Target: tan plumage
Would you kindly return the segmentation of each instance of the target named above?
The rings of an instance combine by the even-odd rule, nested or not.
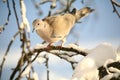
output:
[[[86,7],[84,8],[83,8],[79,10],[73,9],[74,10],[70,13],[68,13],[60,15],[47,17],[41,20],[42,19],[35,19],[33,22],[33,27],[36,31],[38,35],[44,39],[46,41],[50,43],[52,43],[56,42],[60,40],[64,41],[62,42],[64,43],[66,39],[66,35],[67,36],[74,25],[76,21],[77,21],[81,18],[85,16],[94,10],[89,8],[90,7]]]

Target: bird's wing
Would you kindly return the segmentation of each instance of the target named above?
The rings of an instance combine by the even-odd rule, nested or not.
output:
[[[56,16],[49,16],[51,17],[47,17],[42,20],[46,22],[50,25],[50,27],[55,20],[56,18]]]
[[[56,38],[60,37],[58,38],[63,37],[66,35],[68,35],[69,31],[70,31],[75,21],[75,17],[71,14],[64,14],[56,16],[51,16],[44,19],[42,20],[45,21],[49,24],[52,29],[52,36],[54,37],[58,37]]]
[[[49,16],[51,17],[47,17],[42,20],[45,21],[49,26],[51,30],[51,38],[61,38],[61,36],[56,33],[56,26],[58,29],[59,25],[58,27],[59,24],[58,23],[60,19],[58,19],[58,16]]]

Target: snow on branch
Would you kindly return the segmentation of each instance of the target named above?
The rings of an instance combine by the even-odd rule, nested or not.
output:
[[[81,64],[86,66],[79,67],[81,68],[78,70],[82,70],[85,69],[85,73],[82,72],[82,74],[87,73],[90,74],[88,73],[92,74],[92,73],[96,75],[97,79],[98,79],[98,76],[100,77],[99,78],[99,79],[104,80],[110,78],[115,80],[116,79],[120,79],[120,63],[119,61],[115,61],[111,63],[107,64],[104,64],[107,59],[109,58],[113,58],[114,56],[112,53],[115,51],[108,45],[101,48],[103,49],[98,48],[102,46],[100,46],[94,49],[92,50],[94,51],[86,51],[85,49],[81,49],[80,46],[73,44],[65,46],[60,47],[58,46],[50,46],[50,48],[46,47],[48,46],[44,44],[37,45],[32,49],[30,49],[31,45],[30,44],[30,26],[28,20],[26,16],[26,7],[24,1],[25,0],[19,0],[21,13],[22,22],[20,24],[19,22],[19,18],[17,14],[15,0],[12,0],[14,14],[15,16],[18,29],[18,30],[13,36],[13,37],[10,42],[3,57],[2,64],[1,62],[0,69],[0,78],[1,80],[2,71],[7,55],[13,43],[18,35],[20,34],[20,38],[21,44],[20,48],[22,49],[21,56],[18,61],[15,68],[13,69],[9,79],[12,80],[17,79],[15,80],[19,80],[23,77],[27,77],[25,78],[29,80],[32,79],[38,80],[38,75],[34,69],[33,63],[36,61],[37,61],[41,64],[45,63],[46,70],[47,74],[47,80],[49,80],[49,75],[50,77],[49,71],[50,73],[49,66],[49,55],[54,55],[54,56],[64,60],[70,64],[73,70],[76,68],[75,64],[77,64],[79,65],[78,61],[76,61],[73,57],[81,55],[86,57],[82,59]],[[69,12],[72,6],[73,6],[72,4],[77,0],[40,0],[43,1],[39,3],[34,0],[32,0],[36,7],[37,8],[38,8],[42,11],[39,7],[44,4],[48,2],[51,2],[50,9],[48,13],[48,16],[53,15],[60,14],[65,12]],[[0,32],[2,32],[3,31],[5,26],[8,24],[10,15],[11,15],[11,12],[8,0],[3,0],[7,2],[8,13],[7,20],[4,25],[0,28]],[[115,7],[116,6],[120,7],[120,4],[114,0],[111,0],[113,7],[114,11],[114,13],[115,11],[120,18],[120,15]],[[52,9],[56,8],[56,3],[59,2],[61,7],[61,8],[56,11],[57,12],[52,13]],[[82,78],[85,77],[83,74]],[[100,74],[98,75],[97,76],[98,72]],[[105,48],[105,52],[101,52],[104,51]],[[88,64],[87,66],[84,64]],[[86,69],[84,68],[88,68],[90,69]],[[93,77],[92,75],[91,77]],[[91,63],[88,63],[89,62]],[[90,72],[91,71],[93,72]],[[95,70],[95,73],[94,72]]]
[[[85,56],[87,55],[87,53],[83,51],[83,50],[79,48],[80,47],[75,45],[63,47],[60,48],[59,46],[50,46],[50,49],[48,49],[46,45],[38,45],[40,46],[36,46],[33,50],[29,51],[20,58],[17,65],[13,71],[13,73],[11,75],[10,80],[14,80],[13,79],[15,76],[18,71],[19,73],[20,68],[21,70],[16,79],[20,79],[21,77],[21,73],[22,75],[25,69],[26,71],[26,68],[30,65],[26,64],[28,65],[24,64],[27,62],[28,63],[29,62],[31,64],[37,59],[42,52],[45,52],[50,54],[55,55],[55,56],[60,58],[63,59],[71,64],[73,64],[75,62],[76,64],[76,62],[69,59],[68,58],[72,56],[80,55]],[[47,69],[48,67],[48,62],[46,64]],[[46,58],[47,60],[46,61],[48,61],[48,58]],[[23,68],[21,67],[26,66]],[[64,57],[67,56],[69,57]],[[62,54],[61,52],[62,50]],[[73,53],[70,53],[71,52]],[[67,55],[68,54],[70,55]],[[49,74],[49,71],[48,72]]]
[[[107,44],[105,43],[103,43],[99,45],[89,51],[88,50],[88,55],[83,58],[78,64],[74,71],[73,76],[71,80],[87,80],[85,79],[90,80],[119,80],[120,78],[120,59],[118,60],[116,60],[117,56],[118,53],[114,53],[117,51],[113,48],[113,46],[107,43]]]

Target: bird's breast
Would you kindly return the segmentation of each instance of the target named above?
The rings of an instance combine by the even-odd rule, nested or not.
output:
[[[60,38],[52,38],[51,35],[52,35],[51,31],[43,30],[37,30],[37,34],[44,40],[50,43],[56,42],[60,40],[62,39]]]

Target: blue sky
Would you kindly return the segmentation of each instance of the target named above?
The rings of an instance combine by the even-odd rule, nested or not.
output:
[[[92,1],[90,5],[89,3],[88,6],[89,6],[95,9],[96,10],[87,17],[79,21],[83,22],[79,24],[75,24],[75,26],[70,34],[71,35],[68,35],[66,44],[72,43],[76,43],[77,42],[81,47],[86,48],[92,48],[99,44],[103,42],[108,42],[112,44],[112,45],[116,47],[119,45],[120,45],[120,20],[116,13],[113,13],[113,9],[111,4],[110,1],[110,0],[90,0],[91,1]],[[41,16],[37,15],[37,11],[38,12],[34,6],[31,0],[25,0],[26,7],[27,11],[27,17],[30,24],[31,30],[30,37],[31,43],[31,47],[34,47],[37,43],[41,43],[43,41],[36,33],[32,33],[32,21],[37,18],[43,18],[46,16],[47,16],[50,4],[51,3],[45,4],[41,7],[42,11],[43,9],[44,15]],[[9,0],[11,12],[10,20],[8,25],[6,26],[5,31],[0,34],[0,56],[1,54],[0,59],[2,57],[11,39],[14,34],[18,30],[14,13],[13,14],[12,0]],[[6,3],[3,3],[1,0],[0,2],[0,25],[4,24],[5,20],[6,20],[8,12],[7,10]],[[10,54],[20,54],[20,48],[21,42],[20,44],[19,35],[13,44],[10,51]],[[80,0],[78,0],[72,5],[78,9],[82,8],[82,7],[86,6],[87,4],[82,4],[81,5]],[[14,0],[16,1],[17,12],[20,20],[18,21],[21,22],[20,8],[19,5],[18,0]],[[89,1],[89,0],[85,0],[85,1]],[[119,1],[120,3],[120,0],[118,0]],[[119,10],[120,12],[120,9]]]

